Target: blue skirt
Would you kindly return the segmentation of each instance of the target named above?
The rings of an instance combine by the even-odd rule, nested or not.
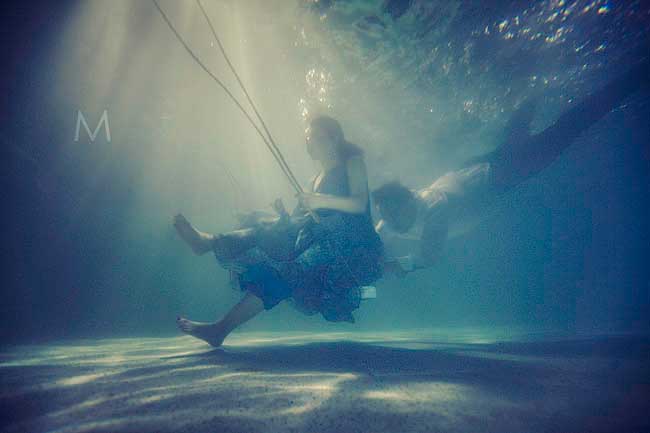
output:
[[[360,291],[361,286],[371,284],[382,276],[383,245],[371,224],[355,216],[338,214],[322,218],[319,224],[315,224],[309,219],[305,219],[249,225],[245,240],[240,238],[241,244],[253,246],[235,256],[226,259],[219,248],[214,249],[217,260],[225,265],[234,264],[243,271],[233,272],[234,286],[258,296],[263,302],[265,309],[270,309],[283,300],[289,300],[296,309],[308,315],[319,313],[328,321],[340,321],[355,322],[351,312],[359,307],[361,298]],[[227,234],[223,236],[224,243],[232,243]]]

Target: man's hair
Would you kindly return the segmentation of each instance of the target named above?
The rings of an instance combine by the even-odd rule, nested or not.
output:
[[[412,198],[412,192],[398,181],[392,181],[381,186],[372,192],[372,197],[377,204],[386,205],[393,204],[397,206],[402,206]]]
[[[398,181],[394,181],[385,184],[373,191],[371,195],[376,205],[380,206],[381,212],[381,217],[394,229],[400,232],[405,232],[409,230],[415,219],[416,208],[415,203],[415,198],[412,192]]]

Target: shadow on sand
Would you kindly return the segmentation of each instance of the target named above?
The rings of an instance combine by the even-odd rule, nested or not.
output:
[[[648,431],[649,385],[647,369],[650,345],[648,337],[605,337],[577,340],[512,342],[491,344],[431,343],[416,338],[367,342],[353,341],[308,342],[310,337],[278,346],[270,340],[261,345],[240,344],[212,350],[186,337],[171,339],[131,339],[80,345],[37,346],[1,356],[3,431],[141,431],[268,431],[327,432],[372,431],[528,432],[565,431]]]

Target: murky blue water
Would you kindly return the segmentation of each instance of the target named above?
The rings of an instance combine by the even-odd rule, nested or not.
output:
[[[11,99],[8,121],[2,130],[12,204],[5,209],[9,251],[3,288],[3,340],[26,341],[44,337],[174,335],[177,314],[210,321],[225,313],[240,296],[228,286],[228,275],[210,256],[195,258],[172,231],[172,216],[181,211],[202,230],[219,233],[234,226],[234,211],[268,207],[274,198],[282,197],[290,208],[294,203],[290,188],[257,137],[231,103],[181,47],[149,2],[87,1],[43,8],[8,27],[17,31],[40,29],[30,44],[15,42],[5,76]],[[300,181],[306,184],[316,169],[304,150],[305,116],[325,111],[340,120],[348,138],[365,148],[371,189],[396,178],[412,188],[423,187],[467,159],[492,150],[501,143],[503,129],[515,109],[531,95],[541,99],[532,130],[540,132],[571,106],[647,56],[650,7],[642,1],[449,2],[445,1],[206,1],[206,8],[250,91]],[[416,328],[503,327],[521,330],[648,331],[650,280],[645,258],[649,253],[648,196],[649,174],[648,89],[641,90],[587,131],[550,167],[497,202],[474,231],[450,244],[437,267],[401,279],[378,282],[378,298],[361,305],[354,325],[325,323],[320,317],[306,317],[283,305],[244,326],[249,331],[313,330],[372,331]],[[189,43],[212,70],[234,89],[235,85],[194,2],[161,2]],[[77,141],[74,132],[81,111],[93,130],[105,110],[110,124],[110,141],[102,128],[94,141],[82,130]]]
[[[386,278],[376,283],[377,299],[363,300],[353,323],[332,323],[282,304],[253,318],[216,349],[177,330],[175,316],[214,322],[242,297],[210,254],[195,257],[171,226],[179,211],[204,232],[220,233],[234,228],[238,211],[267,210],[278,196],[291,209],[296,202],[289,184],[257,135],[231,101],[187,53],[149,0],[12,2],[1,14],[0,123],[3,271],[0,322],[0,430],[11,432],[229,431],[302,432],[648,431],[648,371],[650,299],[650,204],[650,112],[648,79],[636,76],[640,88],[580,136],[545,170],[492,202],[472,231],[449,241],[436,266],[399,278]],[[203,0],[204,6],[230,57],[300,183],[307,185],[318,168],[305,151],[306,118],[323,112],[340,120],[347,139],[364,147],[371,189],[396,179],[411,188],[423,188],[442,175],[505,143],[508,122],[526,100],[539,101],[531,132],[541,132],[586,97],[649,57],[650,3],[642,1],[568,0],[539,1],[327,0]],[[195,1],[159,0],[175,29],[210,71],[244,101]]]

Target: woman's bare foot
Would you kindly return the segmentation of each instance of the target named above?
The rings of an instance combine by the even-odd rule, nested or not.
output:
[[[196,230],[182,214],[179,214],[174,217],[174,226],[182,239],[187,243],[196,255],[200,255],[204,254],[212,249],[212,242],[215,236]]]
[[[185,333],[200,339],[208,343],[214,347],[219,347],[223,342],[227,334],[226,334],[221,326],[217,323],[195,322],[179,316],[177,319],[177,325],[181,331]]]

